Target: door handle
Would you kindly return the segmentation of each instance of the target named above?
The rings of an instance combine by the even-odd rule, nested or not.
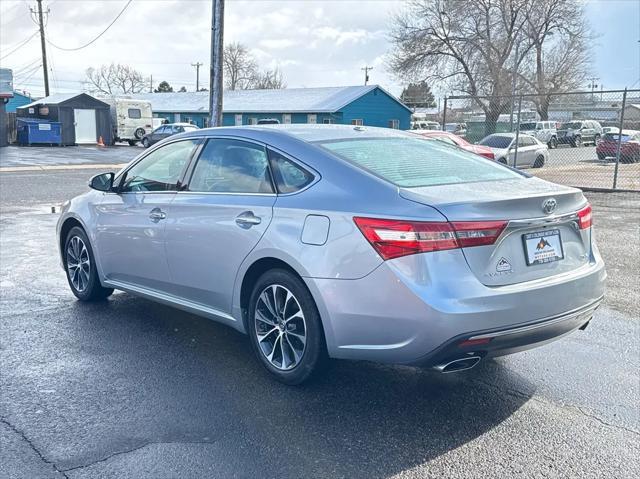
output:
[[[249,228],[254,225],[257,225],[261,223],[261,218],[254,215],[252,211],[246,211],[237,216],[235,220],[236,224],[244,228]]]
[[[166,213],[164,212],[159,208],[153,208],[149,214],[149,217],[152,221],[157,222],[166,218]]]

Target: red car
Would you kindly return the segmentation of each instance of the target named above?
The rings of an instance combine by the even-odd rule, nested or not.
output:
[[[640,161],[640,132],[632,130],[623,130],[622,135],[620,149],[620,163],[631,163]],[[596,146],[596,151],[599,159],[604,160],[607,158],[615,158],[617,153],[618,141],[620,138],[620,133],[606,133]]]
[[[491,149],[482,145],[475,145],[468,142],[464,139],[454,134],[444,131],[424,131],[419,133],[415,133],[423,137],[435,139],[439,141],[457,146],[467,151],[480,155],[489,159],[494,160],[494,154]]]

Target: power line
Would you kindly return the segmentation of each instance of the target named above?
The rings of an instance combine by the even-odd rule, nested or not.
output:
[[[35,32],[24,40],[16,47],[8,53],[0,57],[0,59],[4,59],[12,54],[24,46],[39,33],[39,30],[36,30]]]
[[[132,2],[134,0],[129,0],[122,9],[110,24],[98,35],[93,39],[87,43],[81,46],[73,48],[69,48],[61,47],[55,44],[48,39],[47,38],[47,42],[54,47],[60,50],[67,51],[77,51],[87,47],[96,41],[105,33],[109,30],[109,29],[120,17]]]

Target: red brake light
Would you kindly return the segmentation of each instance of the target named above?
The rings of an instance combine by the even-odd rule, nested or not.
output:
[[[589,229],[592,225],[592,209],[589,203],[588,205],[577,212],[579,224],[580,229]]]
[[[497,239],[507,225],[506,221],[475,221],[473,222],[453,222],[452,225],[456,233],[457,239],[461,247],[468,247],[494,244]]]
[[[418,253],[444,250],[483,245],[493,244],[507,224],[505,221],[471,222],[421,222],[411,221],[354,217],[354,221],[365,237],[384,260]]]

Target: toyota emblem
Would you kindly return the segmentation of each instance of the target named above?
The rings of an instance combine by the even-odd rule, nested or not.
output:
[[[555,198],[549,198],[544,201],[542,205],[542,209],[545,214],[550,214],[554,212],[557,206],[557,202]]]

